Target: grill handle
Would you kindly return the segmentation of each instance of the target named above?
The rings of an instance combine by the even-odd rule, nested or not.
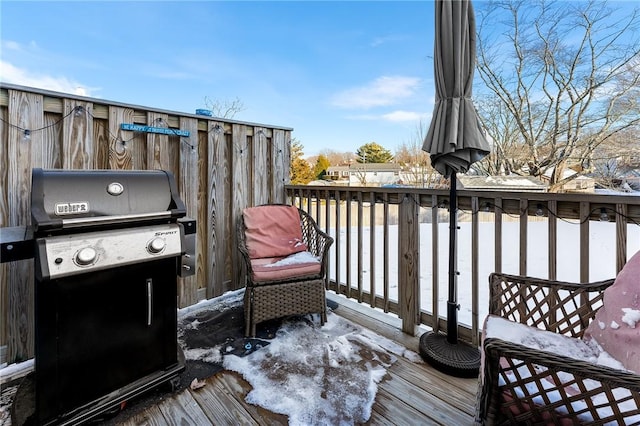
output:
[[[140,214],[122,215],[104,216],[90,217],[66,219],[62,220],[62,228],[65,229],[84,227],[90,224],[111,224],[126,223],[128,224],[147,221],[151,219],[164,219],[171,218],[171,211],[164,211],[158,212]]]
[[[153,283],[151,278],[146,279],[147,288],[146,286],[147,298],[147,326],[151,326],[152,322],[152,311],[153,303],[152,305],[153,295]]]

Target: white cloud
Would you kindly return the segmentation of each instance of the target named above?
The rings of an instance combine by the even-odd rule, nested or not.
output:
[[[393,105],[404,99],[411,97],[419,88],[421,80],[415,77],[397,76],[382,76],[364,86],[345,90],[333,96],[332,101],[333,105],[343,108],[368,108]]]
[[[394,122],[398,123],[401,122],[416,122],[428,118],[430,114],[411,111],[396,110],[388,113],[380,114],[367,114],[351,115],[346,118],[354,120],[381,121]]]
[[[391,36],[386,36],[378,37],[374,38],[370,45],[373,47],[377,47],[383,44],[389,43],[392,42],[398,42],[403,41],[407,39],[407,37],[403,35],[389,35]]]
[[[2,44],[2,48],[4,49],[18,51],[22,49],[21,45],[17,42],[13,41],[3,41]]]
[[[417,121],[424,118],[426,116],[424,113],[420,113],[412,111],[406,111],[398,110],[382,115],[382,119],[389,121],[396,122]]]
[[[63,77],[56,77],[34,73],[24,69],[16,67],[9,63],[0,60],[0,81],[8,83],[38,88],[48,90],[66,93],[70,93],[83,96],[95,96],[94,92],[100,89],[87,87],[76,81]]]

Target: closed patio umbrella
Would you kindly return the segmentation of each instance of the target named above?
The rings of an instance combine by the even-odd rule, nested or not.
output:
[[[449,287],[447,307],[447,335],[435,331],[426,333],[420,338],[420,354],[437,368],[454,375],[471,376],[478,374],[480,357],[477,349],[457,341],[457,249],[456,245],[457,215],[456,173],[465,173],[472,164],[487,155],[490,149],[471,98],[473,77],[476,57],[475,32],[475,19],[472,5],[469,0],[436,0],[435,5],[435,37],[434,70],[436,86],[436,100],[432,119],[422,150],[429,152],[433,167],[441,174],[450,179],[450,230],[449,253]]]

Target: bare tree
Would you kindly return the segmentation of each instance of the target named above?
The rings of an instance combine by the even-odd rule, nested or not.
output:
[[[336,166],[345,165],[349,165],[351,161],[355,161],[355,154],[352,152],[340,152],[330,149],[325,149],[320,151],[320,155],[325,156],[329,161],[330,165]]]
[[[408,141],[401,144],[397,149],[395,155],[395,160],[402,168],[402,175],[404,183],[422,187],[434,187],[434,182],[439,179],[438,172],[432,168],[429,155],[422,147],[428,128],[421,120],[417,125],[415,131]]]
[[[541,0],[500,1],[480,2],[477,46],[478,74],[486,86],[476,85],[476,97],[487,100],[477,106],[494,144],[493,154],[484,161],[488,170],[537,176],[551,171],[551,190],[557,190],[568,180],[576,177],[564,177],[564,170],[570,166],[585,173],[593,170],[595,157],[599,147],[610,142],[618,133],[640,126],[640,38],[637,33],[640,22],[638,7],[632,13],[617,17],[605,1],[573,2],[548,2]]]
[[[207,109],[211,110],[214,117],[230,119],[234,117],[237,113],[241,112],[245,109],[243,103],[237,98],[233,100],[226,100],[222,101],[218,100],[214,100],[210,98],[205,96],[204,102]]]

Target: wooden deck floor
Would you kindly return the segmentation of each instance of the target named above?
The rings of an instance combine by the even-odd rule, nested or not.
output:
[[[472,425],[478,379],[464,379],[452,377],[439,372],[427,364],[414,363],[400,357],[388,370],[388,374],[379,384],[371,417],[367,424],[376,425]],[[170,424],[207,425],[287,425],[287,417],[247,403],[243,400],[252,387],[235,372],[223,371],[207,379],[207,385],[195,391],[187,389],[163,399],[153,406],[118,424],[125,425],[165,425]],[[397,342],[417,352],[419,339],[404,334],[395,328],[373,319],[346,306],[341,306],[335,313]]]

